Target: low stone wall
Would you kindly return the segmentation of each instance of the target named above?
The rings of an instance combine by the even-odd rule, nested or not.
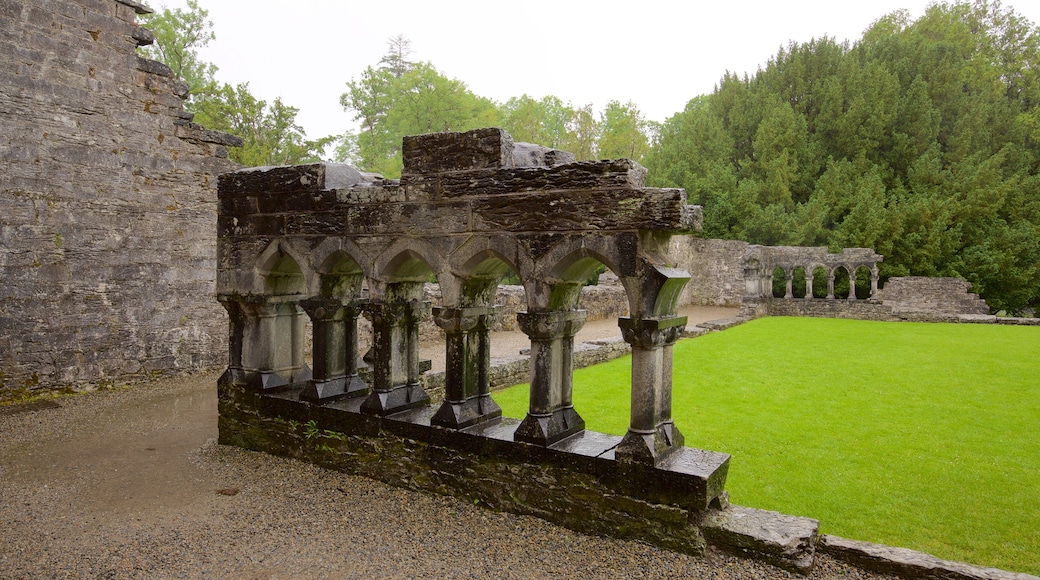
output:
[[[768,299],[763,302],[765,314],[772,316],[787,316],[820,317],[867,320],[890,321],[897,321],[901,319],[894,314],[891,308],[878,302],[860,300],[852,301],[833,299]]]
[[[730,459],[726,454],[681,447],[659,467],[616,461],[613,451],[622,437],[585,431],[548,448],[512,441],[518,420],[502,419],[459,431],[430,427],[433,406],[382,417],[360,413],[361,397],[316,406],[298,400],[299,390],[262,394],[222,382],[219,388],[219,442],[298,459],[410,489],[454,495],[496,510],[535,516],[580,532],[636,539],[667,549],[697,555],[704,554],[705,537],[696,522],[722,493]]]
[[[986,302],[977,295],[969,292],[971,284],[964,279],[953,277],[938,278],[915,276],[911,277],[896,277],[889,279],[879,294],[879,298],[896,313],[954,315],[958,314],[975,315],[988,315],[990,310]]]

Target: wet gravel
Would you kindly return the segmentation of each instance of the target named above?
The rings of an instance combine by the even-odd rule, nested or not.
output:
[[[713,552],[700,559],[637,543],[579,534],[531,517],[497,513],[451,498],[414,492],[298,462],[216,444],[215,375],[204,375],[63,399],[60,407],[0,416],[0,578],[230,578],[253,579],[308,578],[694,578],[719,579],[802,578],[766,564]],[[811,578],[879,579],[888,577],[866,573],[821,556]]]

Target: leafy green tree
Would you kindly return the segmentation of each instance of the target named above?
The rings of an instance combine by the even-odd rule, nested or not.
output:
[[[408,42],[399,37],[390,41],[390,49],[377,68],[368,67],[359,78],[348,82],[348,91],[341,95],[340,101],[345,110],[354,112],[360,131],[343,139],[338,151],[345,154],[353,149],[356,160],[367,170],[378,172],[389,178],[399,177],[401,170],[401,143],[404,136],[443,131],[461,131],[497,124],[498,112],[493,102],[472,93],[463,82],[440,74],[429,62],[408,62]]]
[[[155,43],[141,48],[145,56],[168,65],[177,77],[187,82],[190,88],[189,107],[195,100],[215,90],[216,82],[214,78],[217,68],[214,64],[203,61],[199,58],[197,49],[206,46],[216,38],[208,11],[200,7],[197,0],[187,0],[188,10],[168,9],[140,16],[142,26],[151,30],[155,37]]]
[[[599,154],[602,158],[628,158],[641,162],[649,150],[652,133],[652,125],[644,118],[636,105],[630,101],[624,104],[612,99],[601,114],[600,136],[597,146]]]
[[[710,235],[743,239],[756,243],[826,245],[834,249],[869,245],[885,255],[881,277],[915,274],[965,277],[994,309],[1013,311],[1040,306],[1040,139],[1040,28],[997,2],[978,0],[930,6],[916,22],[903,10],[881,17],[853,46],[824,38],[782,48],[754,77],[725,74],[713,94],[699,97],[666,122],[646,159],[653,185],[685,187],[705,207],[705,231]]]
[[[233,134],[244,138],[244,147],[232,149],[229,154],[230,159],[249,166],[296,164],[320,160],[325,147],[333,141],[332,136],[310,141],[295,120],[299,109],[285,105],[278,97],[270,105],[250,94],[248,83],[233,86],[215,81],[216,66],[200,59],[196,49],[206,46],[216,38],[207,10],[200,7],[197,0],[188,0],[188,10],[168,9],[142,17],[142,25],[152,30],[155,35],[155,43],[143,48],[145,55],[169,66],[175,74],[189,84],[190,90],[185,109],[195,114],[194,120],[208,128]]]
[[[244,147],[231,149],[230,158],[246,166],[285,165],[320,161],[322,151],[334,138],[329,136],[318,140],[307,140],[304,131],[295,121],[298,109],[285,105],[278,97],[270,104],[257,98],[250,93],[247,82],[233,87],[227,84],[221,85],[217,91],[198,102],[195,120],[208,128],[240,136],[244,141]]]

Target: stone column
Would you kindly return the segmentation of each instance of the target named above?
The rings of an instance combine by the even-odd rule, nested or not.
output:
[[[464,307],[460,308],[434,308],[434,322],[446,332],[445,400],[431,419],[431,424],[454,429],[460,429],[500,417],[503,412],[490,396],[490,329],[494,324],[496,316],[494,307]]]
[[[227,311],[229,323],[228,336],[228,368],[218,380],[218,384],[232,385],[244,383],[242,360],[243,338],[245,313],[234,295],[218,295],[218,300]]]
[[[263,391],[303,384],[311,378],[311,373],[304,360],[304,344],[305,318],[298,302],[301,296],[243,296],[238,303],[243,312],[242,329],[241,361],[243,377],[247,384]]]
[[[813,277],[811,273],[807,273],[806,278],[806,290],[805,299],[813,299]]]
[[[674,343],[679,339],[687,321],[687,316],[656,319],[620,318],[619,322],[624,338],[632,347],[631,426],[616,450],[616,459],[656,465],[670,454],[683,446],[684,438],[673,422],[671,414],[672,386],[672,352]]]
[[[834,293],[834,276],[833,272],[829,272],[827,280],[828,287],[826,299],[832,300],[835,298]]]
[[[587,312],[579,310],[527,313],[517,313],[518,326],[531,340],[531,379],[529,412],[514,433],[514,440],[548,446],[564,438],[584,430],[584,421],[575,410],[572,401],[573,339],[584,323]]]
[[[759,288],[760,280],[760,273],[758,268],[754,267],[744,267],[745,287],[745,296],[757,298],[761,296],[761,292]]]
[[[362,412],[383,416],[428,404],[430,398],[419,382],[420,370],[418,356],[418,329],[420,321],[428,315],[430,303],[413,300],[408,302],[371,302],[365,307],[365,311],[372,321],[373,331],[372,391],[360,407]]]
[[[877,294],[878,290],[879,280],[879,271],[877,267],[871,269],[871,274],[870,299],[876,299]]]
[[[848,270],[849,282],[849,295],[847,300],[851,302],[856,300],[856,277],[855,270]]]
[[[789,272],[785,271],[785,283],[786,289],[784,299],[793,299],[793,271]]]
[[[299,396],[302,400],[322,402],[346,396],[350,397],[368,394],[368,387],[357,374],[358,342],[357,320],[362,308],[361,301],[354,301],[344,304],[338,299],[322,298],[313,298],[301,302],[301,306],[311,319],[313,331],[313,376]]]

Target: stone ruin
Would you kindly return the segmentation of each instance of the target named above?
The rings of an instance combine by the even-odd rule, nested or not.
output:
[[[683,552],[702,553],[707,539],[732,536],[720,532],[745,515],[729,517],[724,491],[729,455],[685,447],[671,416],[672,349],[687,320],[677,314],[677,299],[690,277],[666,254],[670,237],[698,230],[701,208],[687,205],[684,190],[645,188],[645,169],[629,159],[576,163],[568,153],[514,142],[499,128],[405,137],[401,181],[389,180],[342,165],[324,164],[242,170],[220,176],[217,295],[229,314],[229,363],[220,381],[220,442],[287,455],[409,487],[464,496],[498,509],[535,515],[585,532],[636,538]],[[587,431],[572,401],[573,339],[586,317],[576,306],[582,284],[601,263],[614,272],[628,297],[629,315],[618,322],[632,353],[630,429],[623,437]],[[523,281],[527,307],[516,319],[531,341],[529,410],[522,420],[505,418],[489,393],[489,330],[497,314],[492,302],[499,279],[511,268]],[[418,324],[430,316],[445,333],[445,397],[433,406],[419,378],[427,366],[418,358]],[[794,552],[788,544],[774,560],[791,567],[804,567],[815,546],[815,521],[790,518],[800,524]],[[360,379],[357,318],[371,320],[370,383]],[[422,298],[423,284],[439,281],[443,305],[432,309]],[[303,356],[307,319],[314,333],[312,361]]]

